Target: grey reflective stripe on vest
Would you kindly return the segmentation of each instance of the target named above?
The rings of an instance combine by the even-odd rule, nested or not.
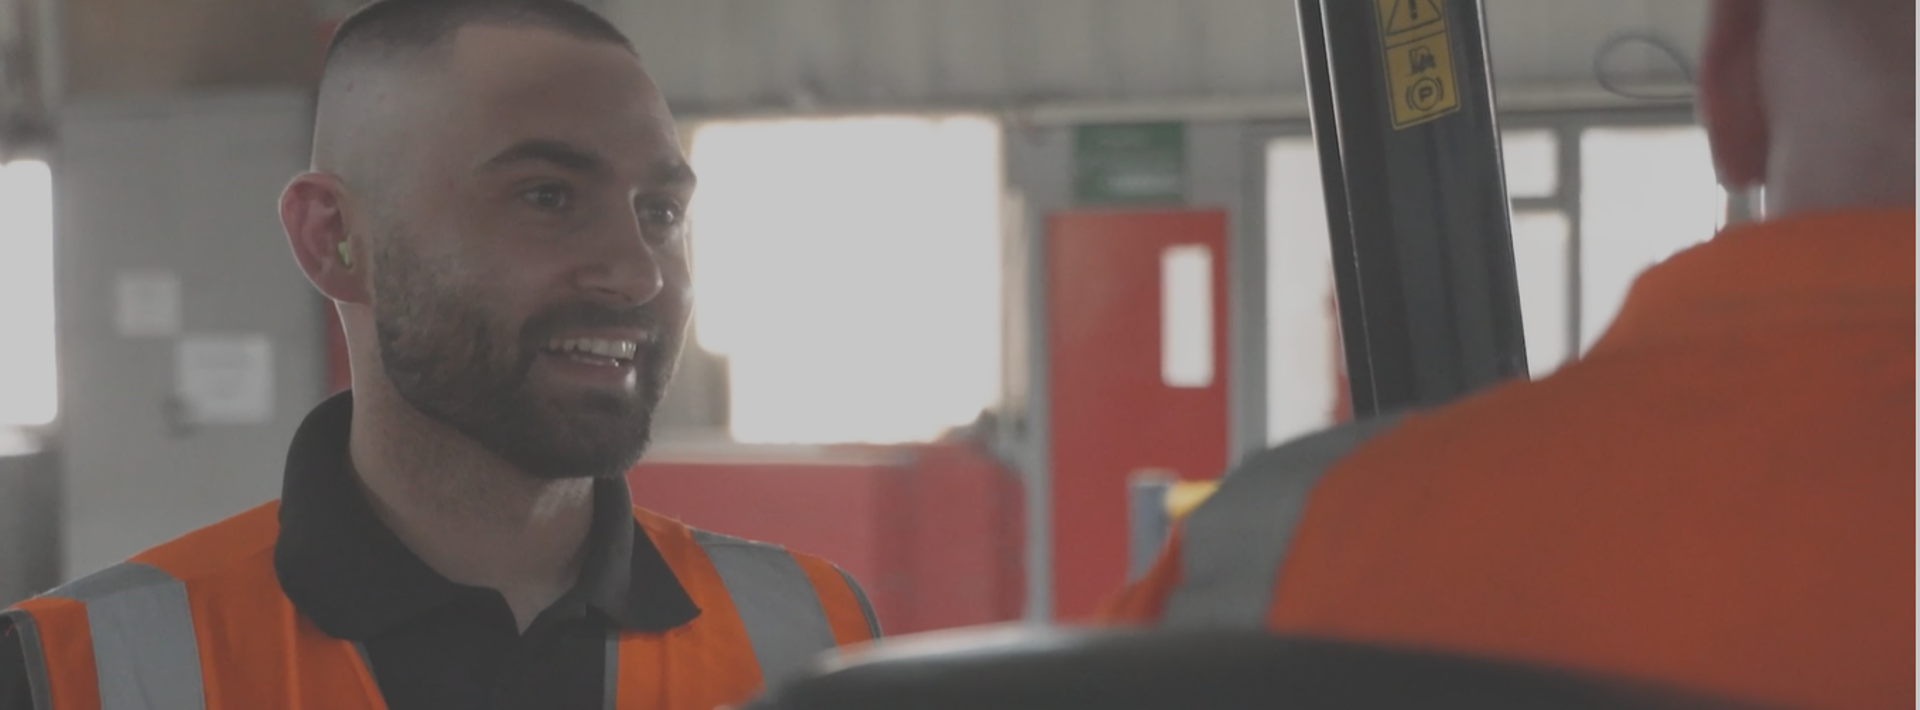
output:
[[[379,689],[379,679],[377,674],[368,649],[362,641],[354,640],[351,644],[369,677],[373,682],[375,688]]]
[[[610,627],[606,634],[603,677],[603,710],[617,710],[618,695],[620,634],[618,627]]]
[[[693,536],[717,570],[745,628],[765,685],[770,687],[808,664],[816,655],[837,645],[826,613],[811,582],[796,560],[779,547],[694,529]]]
[[[1400,416],[1386,416],[1331,429],[1289,443],[1255,456],[1227,475],[1215,492],[1182,523],[1180,552],[1181,580],[1171,593],[1161,622],[1167,627],[1262,628],[1274,599],[1274,585],[1313,486],[1326,471],[1371,437],[1399,423]]]
[[[843,570],[838,570],[842,579],[854,595],[865,619],[871,639],[876,641],[882,637],[883,633],[879,622],[870,602],[863,589],[851,576]]]
[[[26,680],[33,710],[52,710],[48,677],[43,648],[40,642],[36,625],[31,615],[23,611],[0,612],[0,619],[5,619],[10,623],[21,646],[25,662]]]
[[[46,597],[73,599],[85,605],[100,692],[101,710],[205,710],[204,689],[196,638],[185,585],[160,569],[140,563],[123,563],[47,592]]]

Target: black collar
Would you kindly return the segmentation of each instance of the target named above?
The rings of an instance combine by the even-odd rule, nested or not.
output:
[[[379,519],[357,485],[346,451],[352,412],[351,392],[330,397],[307,416],[293,438],[286,466],[279,514],[280,530],[274,553],[276,575],[285,594],[319,629],[337,638],[362,640],[377,636],[436,608],[469,589],[444,578],[415,556]],[[686,624],[701,613],[632,514],[629,489],[624,479],[612,478],[595,481],[594,515],[579,581],[561,602],[580,601],[622,630],[660,632]]]

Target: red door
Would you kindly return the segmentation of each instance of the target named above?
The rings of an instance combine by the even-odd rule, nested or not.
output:
[[[1226,213],[1216,211],[1133,211],[1060,213],[1049,217],[1047,232],[1048,375],[1051,424],[1052,601],[1055,617],[1063,621],[1083,620],[1125,582],[1128,565],[1128,476],[1144,468],[1171,469],[1184,479],[1216,479],[1226,467],[1228,446],[1227,360]],[[1209,265],[1202,297],[1210,314],[1208,354],[1211,372],[1207,382],[1186,378],[1170,386],[1163,371],[1163,268],[1171,247],[1185,256],[1203,253]],[[1200,332],[1183,325],[1186,334]]]

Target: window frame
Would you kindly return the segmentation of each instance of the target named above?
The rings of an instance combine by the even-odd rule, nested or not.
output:
[[[1564,215],[1568,221],[1565,337],[1564,350],[1572,359],[1584,352],[1582,344],[1584,302],[1582,276],[1581,134],[1593,128],[1631,128],[1696,127],[1700,124],[1690,106],[1658,105],[1601,109],[1562,109],[1499,111],[1496,118],[1498,131],[1547,130],[1555,136],[1557,152],[1555,189],[1552,195],[1509,199],[1510,214],[1537,211],[1557,211]],[[1249,212],[1245,217],[1261,237],[1262,255],[1268,228],[1265,196],[1267,187],[1266,147],[1276,139],[1313,137],[1309,118],[1300,117],[1247,122],[1245,148],[1249,169]],[[1240,354],[1263,364],[1262,383],[1267,380],[1266,323],[1260,323],[1260,336],[1239,340],[1251,351]],[[1730,193],[1729,202],[1732,220],[1752,219],[1753,203]],[[1268,285],[1265,268],[1255,290],[1264,307]],[[1267,406],[1261,406],[1255,428],[1266,432]]]

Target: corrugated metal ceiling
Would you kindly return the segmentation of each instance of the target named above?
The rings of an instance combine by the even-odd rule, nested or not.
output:
[[[1005,106],[1060,101],[1162,101],[1171,99],[1298,96],[1302,82],[1293,2],[1281,0],[606,0],[605,11],[635,37],[661,85],[682,112],[713,113],[803,107]],[[1485,0],[1496,75],[1502,87],[1549,84],[1591,88],[1594,53],[1610,37],[1623,32],[1653,32],[1669,40],[1691,58],[1704,22],[1704,0]],[[1626,76],[1673,78],[1672,63],[1642,45],[1624,48],[1609,64]]]

